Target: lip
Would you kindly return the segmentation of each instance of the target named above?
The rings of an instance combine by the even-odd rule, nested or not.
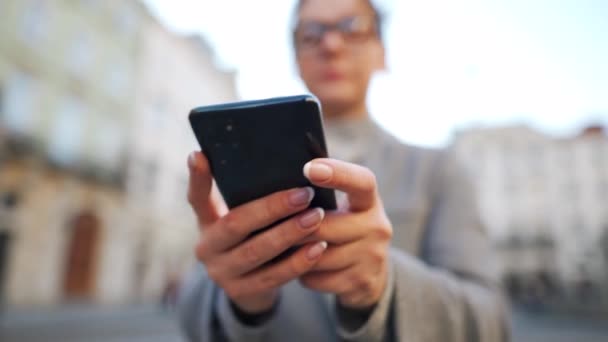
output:
[[[328,69],[330,70],[324,70],[322,73],[322,79],[328,81],[336,81],[344,79],[345,77],[344,73],[340,72],[336,70]]]

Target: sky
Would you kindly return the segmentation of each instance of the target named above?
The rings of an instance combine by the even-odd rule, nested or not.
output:
[[[381,125],[403,141],[428,146],[442,146],[450,142],[454,130],[524,123],[550,134],[561,135],[575,134],[584,124],[599,123],[608,124],[608,0],[378,0],[377,4],[387,14],[386,37],[388,68],[374,77],[369,94],[370,113]],[[236,71],[239,97],[244,100],[305,93],[306,89],[298,78],[290,45],[290,20],[294,0],[268,0],[262,1],[240,0],[144,0],[156,16],[172,30],[184,34],[199,33],[207,39],[216,53],[216,63],[222,68]]]

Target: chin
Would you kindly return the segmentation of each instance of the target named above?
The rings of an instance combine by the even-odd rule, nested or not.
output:
[[[349,107],[361,100],[357,97],[355,92],[347,86],[335,84],[336,85],[325,85],[318,87],[312,91],[322,104],[323,108],[334,108]]]

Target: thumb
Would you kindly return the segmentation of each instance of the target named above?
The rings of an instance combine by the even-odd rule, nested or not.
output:
[[[224,201],[219,192],[214,184],[209,164],[205,156],[200,152],[193,152],[188,156],[189,177],[188,200],[194,211],[201,225],[208,225],[214,222],[226,213],[228,210]]]

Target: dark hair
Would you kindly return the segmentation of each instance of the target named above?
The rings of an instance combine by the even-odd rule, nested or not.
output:
[[[373,2],[372,0],[362,0],[367,4],[372,12],[374,19],[376,32],[381,42],[384,42],[384,32],[383,28],[384,20],[384,15],[379,9]],[[301,9],[305,2],[305,0],[298,0],[294,9],[292,17],[292,31],[295,31],[298,20],[298,16]],[[294,45],[295,47],[295,40]]]

